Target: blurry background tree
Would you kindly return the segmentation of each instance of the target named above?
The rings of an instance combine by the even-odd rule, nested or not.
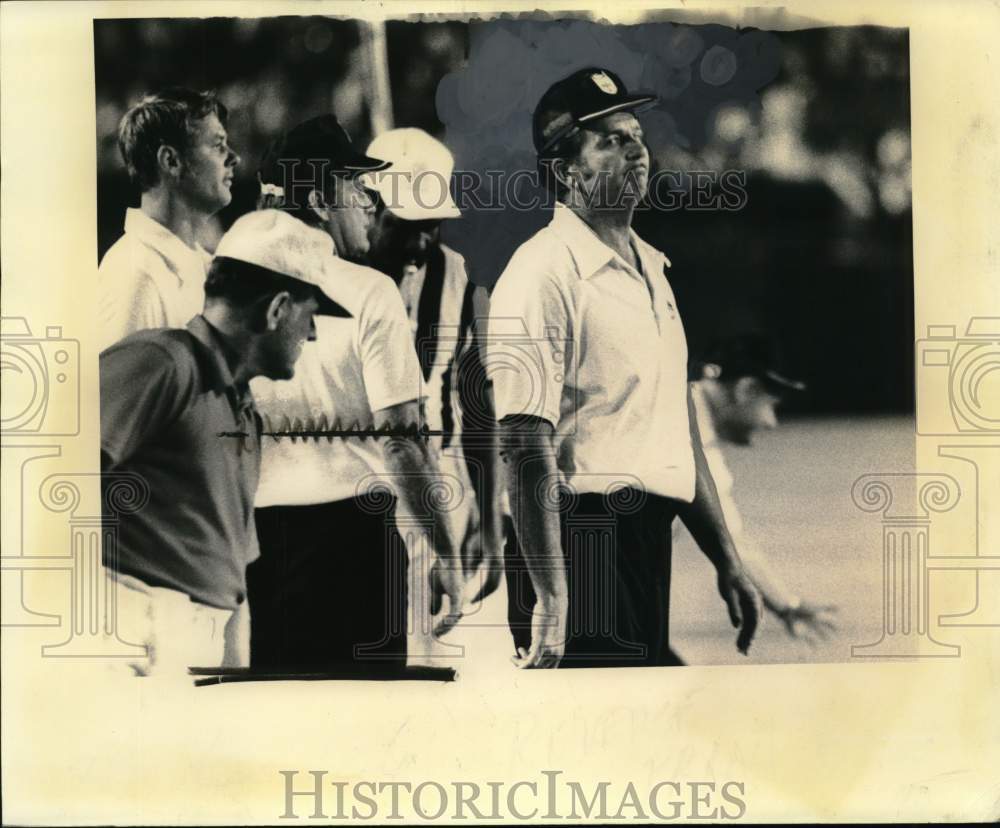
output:
[[[683,209],[640,210],[635,226],[644,237],[667,253],[693,353],[716,335],[754,327],[771,330],[783,348],[789,372],[809,382],[809,393],[787,403],[792,413],[913,412],[913,286],[911,239],[908,39],[905,31],[870,27],[830,28],[773,33],[715,25],[693,26],[654,22],[633,26],[610,26],[582,20],[515,20],[474,23],[389,22],[385,34],[393,125],[422,127],[446,142],[456,155],[456,170],[534,170],[529,114],[548,84],[586,65],[607,66],[630,87],[656,91],[662,102],[642,115],[656,170],[670,171],[675,196],[688,195]],[[333,110],[360,146],[371,138],[374,88],[366,25],[321,17],[102,20],[95,23],[99,257],[120,234],[125,207],[139,203],[119,157],[115,132],[120,117],[142,94],[174,83],[217,91],[230,111],[230,141],[242,157],[232,200],[205,243],[255,203],[257,160],[278,132],[308,117]],[[473,280],[491,286],[515,247],[548,220],[546,210],[467,210],[462,219],[445,224],[446,241],[466,255]],[[691,209],[697,172],[745,174],[746,200],[737,210]],[[537,194],[522,179],[520,197]],[[490,184],[472,193],[486,200]]]

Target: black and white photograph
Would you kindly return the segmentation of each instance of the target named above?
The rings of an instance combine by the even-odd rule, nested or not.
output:
[[[21,749],[3,787],[17,824],[271,824],[289,820],[547,822],[995,820],[996,786],[988,781],[1000,608],[1000,451],[1000,309],[996,265],[996,111],[978,45],[1000,31],[1000,17],[982,3],[983,29],[961,13],[798,6],[460,9],[336,4],[101,4],[79,6],[35,58],[28,35],[4,37],[4,151],[3,440],[3,641],[5,672],[25,662],[3,712],[10,723],[33,693],[38,711],[77,687],[79,742],[113,756],[108,792],[57,812],[38,805],[38,768],[76,792],[95,774],[75,746],[47,764]],[[28,142],[22,109],[73,77],[73,93]],[[71,738],[54,718],[22,717],[3,750],[37,729],[39,745]],[[52,4],[11,4],[4,19],[35,33]],[[31,183],[31,148],[52,159],[39,184],[61,175],[66,198]],[[42,222],[41,191],[56,201]]]
[[[880,562],[866,559],[865,514],[837,495],[873,461],[912,469],[914,413],[908,43],[905,29],[830,26],[791,32],[651,21],[618,27],[586,19],[373,23],[320,17],[102,20],[94,22],[99,197],[102,470],[150,478],[150,503],[118,523],[117,561],[104,560],[119,589],[120,609],[149,586],[188,596],[195,615],[220,613],[212,660],[190,653],[187,667],[249,667],[252,673],[390,670],[414,666],[493,670],[521,667],[622,667],[842,660],[880,634]],[[209,420],[183,383],[206,386],[197,369],[177,366],[203,353],[199,343],[227,363],[230,400]],[[158,599],[141,601],[158,654],[140,672],[166,664],[173,634],[157,628]],[[318,289],[317,302],[339,302],[343,315],[295,307]],[[261,422],[239,419],[252,400]],[[138,332],[188,326],[188,334]]]

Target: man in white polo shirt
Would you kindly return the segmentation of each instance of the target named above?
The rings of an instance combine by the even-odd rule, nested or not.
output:
[[[302,122],[273,144],[260,168],[262,207],[276,207],[327,233],[334,241],[335,257],[328,265],[338,292],[335,298],[353,318],[316,320],[320,348],[305,347],[293,381],[260,380],[251,386],[265,426],[256,517],[262,557],[247,571],[251,614],[251,667],[274,670],[344,670],[364,677],[384,666],[401,667],[407,659],[407,547],[423,541],[398,530],[397,501],[411,535],[430,534],[439,564],[434,573],[449,598],[448,612],[437,624],[439,634],[451,628],[460,616],[462,580],[458,551],[448,515],[437,497],[437,464],[419,433],[420,370],[400,294],[390,277],[357,263],[366,253],[373,202],[360,181],[363,173],[386,168],[387,163],[356,150],[333,114]],[[386,428],[396,433],[392,438],[375,436]]]
[[[226,107],[211,94],[174,87],[144,98],[124,114],[118,129],[119,147],[132,181],[141,189],[140,207],[127,209],[123,235],[106,253],[99,267],[99,330],[101,350],[134,331],[160,327],[181,328],[203,308],[205,278],[211,257],[196,241],[203,224],[231,201],[231,185],[239,157],[228,144]]]
[[[760,598],[743,569],[725,524],[701,447],[688,391],[686,338],[666,276],[669,261],[630,230],[633,211],[647,186],[649,157],[633,110],[656,99],[648,95],[631,95],[611,71],[588,67],[553,85],[542,97],[534,113],[534,139],[541,169],[558,199],[551,222],[516,251],[491,296],[490,360],[504,361],[518,350],[526,369],[495,372],[494,385],[508,486],[518,542],[507,547],[510,611],[519,667],[664,665],[674,663],[668,636],[671,522],[679,515],[718,571],[718,588],[740,633],[736,646],[746,653],[761,613]],[[523,609],[528,629],[515,620]]]

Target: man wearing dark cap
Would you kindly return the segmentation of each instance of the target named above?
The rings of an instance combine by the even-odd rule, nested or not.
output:
[[[389,166],[356,150],[335,118],[329,114],[300,124],[274,144],[260,169],[262,206],[273,206],[330,235],[336,252],[329,264],[339,301],[352,313],[352,319],[323,319],[317,325],[322,347],[307,345],[292,382],[255,381],[253,392],[265,422],[265,431],[292,435],[265,439],[256,514],[262,556],[249,572],[252,623],[251,665],[260,668],[286,670],[352,669],[362,675],[383,665],[403,665],[407,656],[407,545],[424,542],[416,537],[399,537],[396,508],[414,528],[410,535],[430,535],[439,560],[433,573],[450,600],[449,613],[437,624],[439,633],[451,628],[460,615],[462,581],[456,545],[445,505],[433,496],[439,470],[417,430],[419,424],[420,370],[403,302],[392,278],[356,262],[367,253],[373,203],[359,176]],[[373,436],[386,428],[396,434],[391,438]]]
[[[117,520],[117,544],[104,546],[105,569],[117,587],[119,627],[127,639],[146,646],[147,657],[131,666],[139,673],[184,673],[188,666],[220,666],[224,660],[227,627],[246,599],[246,566],[259,554],[252,510],[260,463],[259,421],[247,383],[255,376],[290,379],[305,341],[317,338],[313,314],[345,315],[346,311],[332,298],[332,279],[326,271],[331,245],[328,237],[277,211],[262,211],[242,216],[221,240],[206,280],[204,310],[183,329],[154,329],[132,333],[100,354],[101,466],[105,509],[116,501],[115,490],[146,491],[149,502]],[[245,655],[248,642],[229,643]]]
[[[618,77],[604,68],[586,68],[551,86],[535,109],[533,129],[540,168],[557,199],[552,221],[517,250],[492,292],[490,350],[499,363],[516,347],[530,370],[497,372],[494,376],[497,417],[501,423],[507,479],[518,544],[507,544],[509,613],[520,667],[664,665],[674,663],[668,640],[671,523],[679,515],[717,570],[719,591],[739,632],[737,648],[747,652],[761,613],[760,598],[744,570],[725,523],[701,446],[688,390],[686,338],[666,274],[670,262],[631,231],[632,212],[648,186],[649,157],[634,110],[655,100],[652,95],[630,95]],[[522,328],[521,341],[500,329],[513,320]]]
[[[779,619],[790,636],[814,643],[835,631],[834,606],[813,604],[794,594],[775,570],[762,550],[747,533],[732,493],[734,482],[723,453],[722,444],[751,446],[755,432],[777,428],[776,407],[787,394],[804,391],[805,385],[780,373],[776,346],[772,338],[763,333],[752,332],[720,338],[706,350],[704,360],[693,365],[692,394],[704,453],[716,485],[727,526],[738,548],[747,571],[760,591],[765,607]]]

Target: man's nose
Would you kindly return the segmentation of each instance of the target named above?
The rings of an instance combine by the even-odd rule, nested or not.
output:
[[[230,147],[229,154],[226,164],[231,167],[235,167],[241,162],[241,158],[239,154],[234,150]]]
[[[310,324],[308,337],[308,341],[317,341],[317,330],[314,316],[310,316]]]
[[[629,138],[627,145],[627,159],[632,162],[639,160],[647,154],[647,149],[641,138],[633,136]]]

